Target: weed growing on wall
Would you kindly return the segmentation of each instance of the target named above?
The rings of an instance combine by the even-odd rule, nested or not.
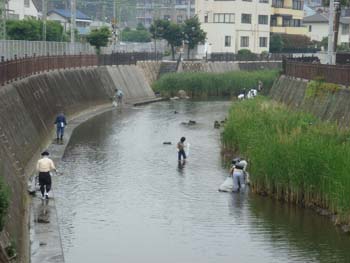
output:
[[[249,89],[256,88],[260,79],[263,82],[264,92],[268,92],[278,75],[278,71],[274,70],[264,70],[262,71],[256,71],[252,72],[244,71],[238,71],[218,74],[214,73],[196,72],[198,73],[176,73],[166,74],[153,84],[153,89],[159,92],[164,96],[175,96],[179,90],[185,90],[190,97],[203,98],[213,96],[236,96],[244,90],[248,91]]]
[[[4,182],[2,177],[0,175],[0,230],[1,232],[3,228],[5,223],[5,217],[6,219],[9,203],[9,192],[7,187]]]
[[[223,146],[228,149],[238,150],[241,154],[249,158],[252,184],[254,191],[269,194],[279,199],[309,206],[316,206],[328,209],[337,214],[339,222],[350,223],[350,132],[340,128],[334,124],[323,122],[311,115],[301,112],[292,111],[281,105],[264,98],[259,98],[235,103],[231,108],[228,120],[222,135]]]
[[[305,97],[306,99],[317,98],[323,98],[330,94],[333,94],[339,90],[340,88],[338,84],[331,83],[327,83],[322,80],[312,80],[314,81],[310,81],[307,85],[307,88],[305,93]]]

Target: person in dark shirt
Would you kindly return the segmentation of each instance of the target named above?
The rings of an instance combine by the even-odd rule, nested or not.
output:
[[[55,122],[57,130],[56,130],[57,137],[57,141],[58,143],[60,139],[61,143],[63,141],[64,129],[67,124],[66,119],[63,112],[56,117],[56,118]]]

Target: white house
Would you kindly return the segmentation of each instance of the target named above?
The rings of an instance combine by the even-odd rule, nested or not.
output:
[[[255,53],[259,53],[269,50],[270,28],[271,0],[227,0],[223,1],[209,0],[196,0],[196,14],[200,20],[202,29],[207,33],[207,46],[206,50],[208,53],[221,52],[232,52],[236,53],[241,49],[248,49]]]
[[[308,35],[311,39],[312,40],[321,41],[324,37],[328,37],[328,15],[326,14],[321,13],[317,13],[315,14],[310,16],[304,17],[303,22],[304,25],[307,26],[308,31]],[[350,17],[341,17],[340,19],[340,23],[338,37],[338,44],[347,43],[349,43],[349,31]]]
[[[8,18],[11,19],[21,20],[25,18],[31,18],[38,19],[39,15],[38,11],[32,0],[9,0],[8,3]]]
[[[47,19],[59,22],[63,27],[66,32],[70,29],[71,17],[71,11],[68,9],[54,9],[50,11],[49,11],[47,15]],[[90,25],[92,22],[91,18],[86,15],[83,13],[77,10],[76,13],[76,30],[77,28],[79,34],[81,35],[85,35],[89,33],[90,31]]]

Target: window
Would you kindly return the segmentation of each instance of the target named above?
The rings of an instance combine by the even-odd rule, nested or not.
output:
[[[342,24],[341,29],[341,33],[342,35],[346,35],[349,34],[349,25],[347,24]]]
[[[258,22],[259,24],[268,25],[268,16],[266,15],[259,15],[258,18]]]
[[[183,18],[182,15],[178,15],[177,18],[177,23],[182,23],[183,22]]]
[[[252,0],[251,0],[243,0],[241,1],[252,2]]]
[[[251,24],[251,14],[242,14],[241,17],[241,23],[246,24]]]
[[[235,14],[231,13],[214,13],[214,23],[235,23]]]
[[[241,36],[241,44],[240,42],[241,45],[239,46],[244,47],[249,47],[249,37],[245,36]]]
[[[208,15],[205,15],[204,18],[204,23],[208,23]]]
[[[270,23],[271,26],[277,26],[277,17],[275,16],[271,16]]]
[[[283,17],[282,26],[284,27],[288,27],[292,26],[292,19]]]
[[[269,0],[259,0],[259,3],[269,3]]]
[[[309,25],[308,27],[308,31],[311,32],[312,32],[312,25]]]
[[[231,36],[225,36],[225,47],[230,47],[231,45]]]
[[[272,7],[281,8],[285,7],[284,6],[284,4],[283,0],[272,0]]]
[[[163,16],[164,20],[170,20],[171,19],[170,15],[165,15]]]
[[[259,40],[259,47],[267,47],[267,37],[260,37]]]
[[[30,7],[30,0],[24,0],[24,7],[28,7],[26,8]]]
[[[292,26],[295,27],[301,27],[302,24],[301,19],[293,19],[292,22]]]
[[[292,6],[293,4],[292,8],[296,10],[303,10],[303,3],[302,1],[294,0],[293,1]]]

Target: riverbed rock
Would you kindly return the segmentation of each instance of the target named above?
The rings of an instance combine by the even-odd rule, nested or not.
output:
[[[220,123],[217,121],[215,121],[214,124],[214,128],[219,129],[220,127]]]
[[[164,145],[171,145],[173,143],[169,142],[163,142]]]

